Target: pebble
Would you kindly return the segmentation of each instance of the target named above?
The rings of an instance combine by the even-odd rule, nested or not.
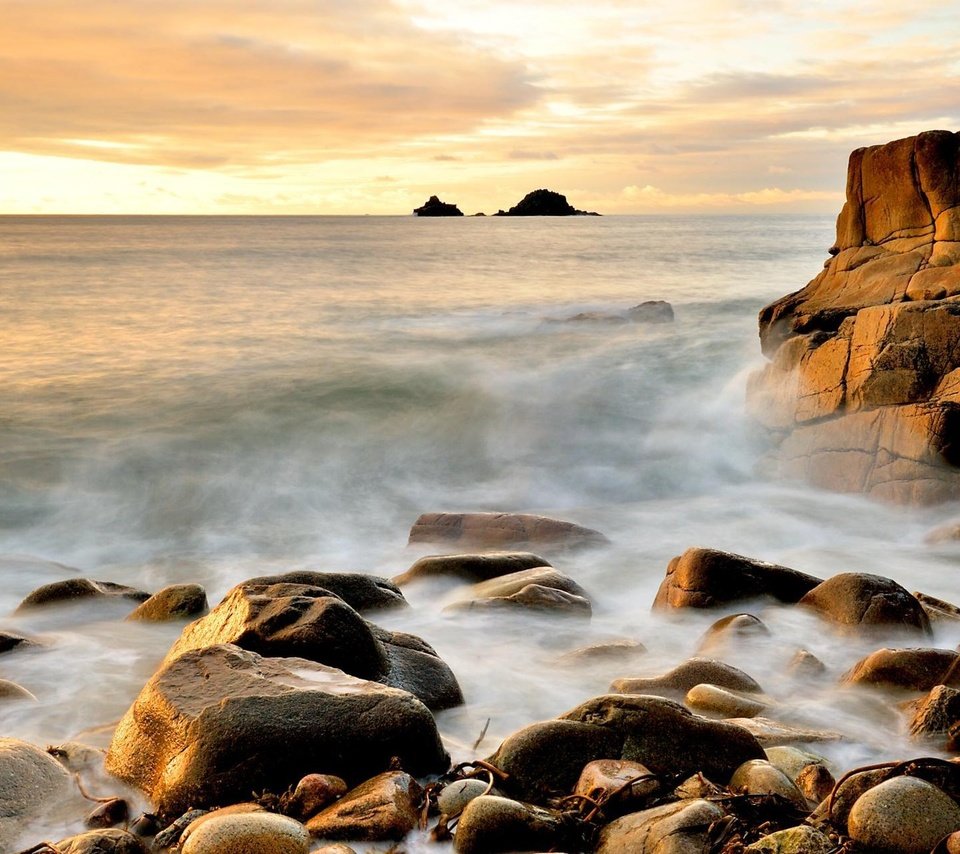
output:
[[[900,776],[874,786],[862,795],[853,806],[848,817],[848,832],[851,838],[872,851],[894,854],[927,854],[945,836],[960,829],[960,806],[939,788],[920,778]]]
[[[226,815],[212,816],[194,829],[194,824],[189,828],[180,850],[181,854],[308,854],[310,842],[306,828],[300,823],[288,817],[266,812],[242,812]]]

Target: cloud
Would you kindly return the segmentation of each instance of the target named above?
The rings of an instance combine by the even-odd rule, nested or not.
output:
[[[838,191],[822,191],[795,189],[786,190],[776,187],[737,193],[671,193],[651,185],[640,186],[630,185],[623,189],[622,194],[625,199],[644,208],[684,208],[689,209],[712,208],[727,208],[739,206],[781,207],[808,202],[842,202],[844,194]]]
[[[552,161],[561,159],[556,153],[551,151],[540,151],[515,149],[507,153],[507,157],[512,160],[527,161]]]

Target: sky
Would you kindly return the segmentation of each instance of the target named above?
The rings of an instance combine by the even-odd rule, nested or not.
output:
[[[0,0],[0,213],[287,214],[407,214],[433,193],[471,213],[509,207],[534,188],[562,191],[576,207],[606,213],[837,213],[842,202],[847,158],[850,150],[936,128],[960,129],[960,0],[546,0]]]

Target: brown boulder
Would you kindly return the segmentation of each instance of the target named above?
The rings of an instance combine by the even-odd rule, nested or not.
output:
[[[490,552],[492,553],[434,555],[426,556],[419,559],[405,572],[395,577],[393,581],[400,586],[421,578],[441,576],[455,577],[473,582],[483,582],[523,570],[551,566],[548,561],[532,553],[520,552]]]
[[[409,693],[351,677],[340,671],[298,658],[265,658],[229,644],[189,651],[165,664],[148,682],[117,727],[106,758],[107,771],[144,791],[163,816],[178,816],[191,806],[208,806],[245,799],[252,790],[282,792],[309,773],[330,773],[355,784],[400,762],[411,774],[443,773],[449,763],[429,710]]]
[[[187,626],[166,656],[168,662],[188,651],[221,644],[232,644],[265,656],[300,657],[340,669],[351,675],[410,691],[432,708],[445,708],[461,704],[462,696],[455,676],[429,645],[414,636],[386,631],[367,622],[347,603],[320,587],[289,583],[260,584],[250,581],[233,588],[212,612]]]
[[[197,584],[179,584],[165,587],[140,604],[126,619],[131,620],[151,621],[155,622],[196,617],[206,613],[208,609],[206,594],[204,588]]]
[[[423,797],[423,788],[408,774],[401,771],[389,771],[372,778],[345,794],[340,800],[318,813],[306,823],[307,830],[314,836],[334,840],[367,841],[399,840],[416,827],[419,820],[419,807]]]
[[[897,626],[929,633],[929,621],[921,605],[905,588],[888,578],[864,573],[842,573],[824,581],[800,599],[799,604],[815,611],[824,617],[842,625],[862,627],[875,626]]]
[[[601,831],[596,850],[597,854],[620,854],[624,852],[637,852],[641,854],[699,854],[710,849],[710,828],[724,817],[723,810],[717,805],[701,798],[671,803],[627,815],[605,826]]]
[[[336,572],[323,572],[300,570],[275,575],[254,577],[248,580],[243,584],[257,586],[271,586],[277,584],[298,584],[319,587],[339,598],[359,612],[384,609],[409,607],[407,602],[398,586],[388,578],[360,573]]]
[[[650,798],[660,791],[661,782],[641,763],[626,760],[600,759],[588,763],[583,769],[573,792],[595,801],[602,801],[604,816],[610,818],[642,808]]]
[[[931,503],[960,497],[960,476],[955,438],[960,411],[956,373],[960,365],[960,299],[960,205],[956,176],[960,163],[959,134],[936,131],[853,152],[849,161],[846,202],[837,223],[837,240],[825,269],[804,288],[764,308],[760,315],[760,335],[764,353],[772,361],[749,382],[748,404],[756,419],[773,431],[778,445],[769,462],[769,470],[782,476],[808,479],[818,486],[905,503]]]
[[[849,684],[866,684],[905,689],[915,691],[928,691],[937,685],[960,686],[960,655],[953,651],[927,648],[895,649],[885,648],[876,651],[857,662],[844,676],[842,681]]]
[[[737,691],[760,693],[762,689],[758,682],[743,671],[717,660],[704,658],[692,658],[679,665],[669,672],[655,677],[639,678],[619,678],[610,685],[610,692],[629,694],[661,694],[672,697],[682,697],[694,687],[701,684],[708,684]]]
[[[454,840],[454,851],[458,854],[505,854],[515,852],[556,850],[561,849],[570,833],[560,813],[497,796],[485,795],[471,800],[464,810],[458,823]]]
[[[569,548],[605,545],[609,540],[600,532],[569,522],[530,514],[476,512],[472,513],[427,513],[420,516],[411,528],[409,543],[455,543],[462,546],[498,549],[532,546],[550,546],[556,548]]]
[[[960,720],[960,693],[957,689],[943,685],[937,685],[917,703],[909,727],[911,736],[918,739],[935,739],[946,736],[953,731]]]
[[[819,583],[820,579],[789,568],[766,563],[738,555],[705,548],[691,548],[671,561],[654,602],[654,609],[686,607],[707,608],[728,602],[765,596],[770,596],[782,602],[796,602]]]

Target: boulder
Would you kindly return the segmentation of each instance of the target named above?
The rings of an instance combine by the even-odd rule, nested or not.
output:
[[[630,694],[662,694],[667,696],[681,698],[697,685],[706,684],[741,692],[760,693],[762,689],[758,682],[743,671],[717,660],[702,658],[692,658],[660,676],[643,678],[619,678],[610,685],[610,692]]]
[[[837,239],[825,268],[806,287],[762,309],[759,320],[762,349],[771,362],[748,383],[748,405],[755,418],[771,430],[776,447],[769,461],[770,470],[783,476],[804,478],[822,487],[904,503],[924,504],[960,498],[956,429],[960,419],[960,351],[954,346],[960,330],[960,188],[955,178],[960,161],[960,134],[935,131],[853,152],[849,160],[846,201],[837,223]]]
[[[155,622],[196,617],[206,613],[208,609],[206,594],[204,588],[197,584],[178,584],[166,587],[154,594],[137,607],[126,619],[131,620],[151,621]]]
[[[28,595],[15,610],[19,612],[43,606],[93,600],[143,602],[150,598],[150,594],[124,585],[106,581],[100,581],[84,578],[72,578],[41,586]]]
[[[142,840],[125,830],[113,828],[93,830],[64,839],[56,843],[56,853],[61,854],[146,854],[147,850]],[[216,854],[212,850],[204,854]]]
[[[530,546],[547,546],[558,549],[605,545],[610,541],[600,532],[570,522],[529,514],[484,512],[468,513],[424,513],[418,519],[410,530],[409,544],[428,543],[456,544],[460,546],[485,548],[493,550]]]
[[[813,765],[823,766],[825,762],[824,758],[815,754],[789,746],[773,746],[765,750],[767,760],[785,774],[789,779],[796,781],[797,777],[807,768]]]
[[[636,852],[640,854],[699,854],[710,849],[708,833],[710,826],[724,817],[723,809],[707,800],[697,799],[681,801],[626,815],[607,825],[601,830],[596,850],[597,854],[620,854],[624,852]]]
[[[869,768],[866,770],[853,772],[841,779],[833,795],[832,800],[828,799],[822,802],[811,816],[811,821],[815,823],[824,820],[840,830],[846,830],[849,813],[856,802],[863,794],[889,777],[889,768],[876,769]]]
[[[938,685],[960,686],[960,654],[953,651],[929,648],[918,648],[898,649],[883,648],[874,652],[857,662],[844,676],[842,682],[849,684],[874,685],[916,691],[928,691]]]
[[[464,215],[455,204],[442,202],[436,195],[431,195],[427,201],[420,207],[413,210],[414,215],[421,217],[461,217]]]
[[[458,823],[454,840],[454,851],[458,854],[504,854],[514,852],[558,850],[558,846],[562,846],[569,835],[561,815],[555,812],[498,796],[486,795],[474,799],[467,805]]]
[[[928,854],[943,837],[960,829],[960,806],[940,789],[925,780],[914,777],[899,776],[874,786],[858,798],[850,811],[847,823],[849,836],[865,848],[878,854]]]
[[[289,817],[267,812],[237,812],[226,814],[218,810],[219,815],[210,815],[196,821],[187,828],[179,850],[181,854],[243,854],[247,852],[259,854],[306,854],[309,850],[309,836],[303,825]]]
[[[232,589],[218,606],[206,616],[188,625],[165,657],[168,662],[188,651],[221,644],[232,644],[268,657],[285,656],[304,658],[342,670],[351,675],[411,691],[431,708],[445,708],[462,704],[462,695],[454,674],[430,646],[415,636],[387,631],[367,622],[346,602],[322,588],[303,584],[246,582]]]
[[[654,609],[678,608],[683,607],[708,608],[725,603],[766,596],[788,603],[796,602],[821,582],[819,578],[785,567],[766,563],[738,555],[705,548],[692,548],[670,561],[654,602]]]
[[[341,599],[357,611],[362,613],[367,611],[396,608],[405,608],[409,606],[400,589],[394,582],[387,578],[360,573],[332,572],[322,572],[303,570],[273,575],[255,577],[247,580],[244,585],[267,586],[278,584],[298,584],[319,587]]]
[[[240,801],[253,790],[282,792],[309,773],[330,773],[356,784],[399,763],[413,775],[445,772],[449,762],[430,711],[410,693],[352,677],[338,670],[297,658],[267,658],[229,644],[192,650],[166,663],[147,683],[117,727],[106,758],[107,771],[145,792],[163,816],[177,816],[188,808]]]
[[[578,706],[558,719],[527,726],[507,738],[489,761],[510,776],[502,785],[508,793],[525,800],[539,801],[547,796],[570,793],[587,763],[601,759],[621,759],[639,763],[657,775],[677,775],[701,772],[711,779],[726,781],[735,769],[747,759],[763,758],[762,750],[755,739],[741,727],[696,716],[677,703],[660,697],[632,695],[603,695]]]
[[[420,578],[443,576],[454,577],[473,582],[487,581],[524,570],[551,566],[548,561],[534,554],[525,552],[493,552],[487,553],[432,555],[420,558],[405,572],[392,579],[397,585],[402,586]]]
[[[844,573],[834,576],[815,587],[800,600],[799,604],[815,611],[824,617],[843,626],[864,627],[878,626],[897,627],[930,633],[929,621],[921,605],[905,588],[888,578],[864,573]]]
[[[0,738],[0,850],[12,850],[13,845],[34,819],[51,813],[55,807],[68,799],[73,791],[73,782],[70,775],[64,767],[42,749],[24,741],[8,738]]]
[[[419,824],[419,809],[424,793],[419,784],[407,773],[400,771],[389,771],[372,778],[347,793],[339,800],[321,811],[308,821],[306,826],[312,836],[334,840],[369,841],[400,840]]]
[[[499,210],[495,216],[560,216],[583,215],[596,216],[600,214],[578,210],[571,206],[564,195],[547,189],[538,189],[529,193],[514,206],[507,211]]]
[[[462,600],[448,607],[457,610],[466,610],[480,608],[526,608],[536,610],[571,613],[589,616],[592,610],[590,599],[586,591],[566,575],[550,567],[539,567],[516,572],[476,584],[464,592]]]

